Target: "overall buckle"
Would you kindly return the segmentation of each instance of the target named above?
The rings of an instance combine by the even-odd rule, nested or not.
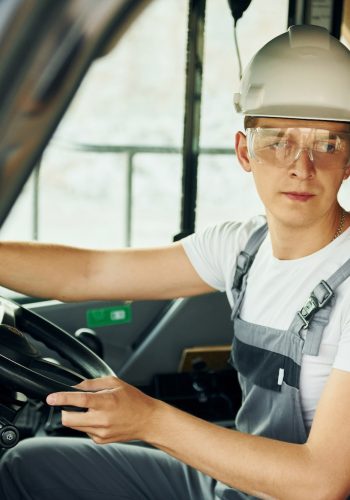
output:
[[[237,265],[232,288],[235,289],[240,289],[242,283],[242,279],[243,277],[248,271],[253,261],[253,257],[245,251],[241,251],[237,259]]]
[[[334,293],[330,286],[323,280],[322,280],[313,291],[310,296],[306,303],[303,307],[298,313],[298,315],[303,322],[303,329],[307,329],[309,325],[311,319],[315,313],[317,311],[326,305],[329,301],[334,295]]]

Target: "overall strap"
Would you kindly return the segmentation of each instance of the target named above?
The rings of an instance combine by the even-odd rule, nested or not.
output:
[[[254,232],[249,239],[244,250],[240,252],[237,258],[236,269],[232,287],[233,303],[233,308],[231,318],[232,320],[237,314],[246,289],[247,275],[249,270],[253,262],[257,252],[264,239],[265,239],[268,227],[266,223]]]
[[[307,330],[303,349],[303,353],[314,356],[318,355],[324,328],[328,324],[331,311],[335,298],[335,291],[339,285],[343,283],[350,275],[350,259],[348,259],[338,270],[325,281],[323,280],[317,285],[311,293],[305,305],[295,316],[289,329],[290,330],[300,335],[301,330]]]

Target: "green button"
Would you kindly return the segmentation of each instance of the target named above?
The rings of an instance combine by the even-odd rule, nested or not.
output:
[[[91,328],[98,327],[130,323],[132,319],[132,315],[131,304],[125,304],[106,308],[91,309],[87,311],[87,326]]]

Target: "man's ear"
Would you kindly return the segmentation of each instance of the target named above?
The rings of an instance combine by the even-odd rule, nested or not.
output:
[[[250,160],[249,158],[247,146],[247,139],[244,133],[240,131],[236,133],[235,138],[235,147],[236,155],[240,164],[245,171],[247,172],[251,172]]]
[[[349,166],[345,168],[344,171],[343,180],[349,179],[348,178],[350,175],[350,166]]]

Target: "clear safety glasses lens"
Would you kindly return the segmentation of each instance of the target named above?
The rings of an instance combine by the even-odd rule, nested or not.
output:
[[[303,152],[307,153],[308,157],[315,167],[322,169],[341,169],[350,165],[350,132],[337,132],[325,129],[307,128],[268,128],[258,127],[258,128],[247,128],[247,143],[249,156],[257,161],[283,167],[287,167],[296,162]]]

